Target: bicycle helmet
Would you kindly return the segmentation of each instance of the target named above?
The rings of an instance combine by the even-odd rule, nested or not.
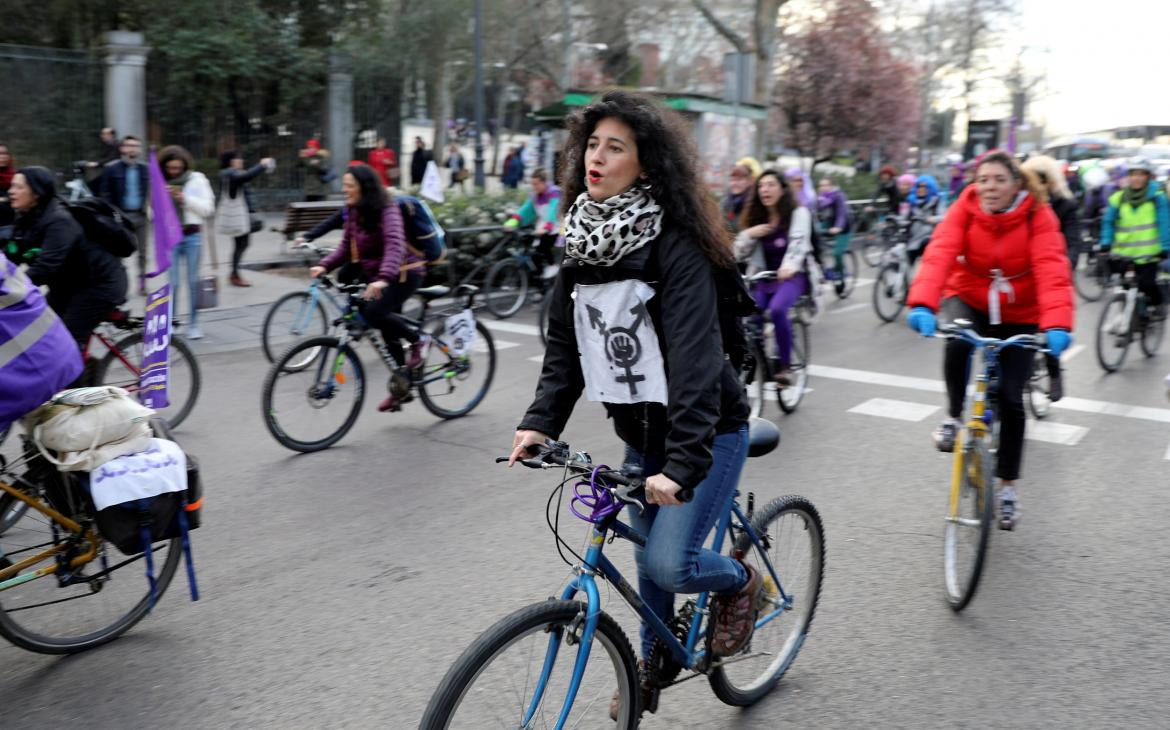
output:
[[[1128,172],[1143,171],[1151,175],[1155,172],[1153,166],[1147,158],[1137,157],[1129,159],[1128,164]]]

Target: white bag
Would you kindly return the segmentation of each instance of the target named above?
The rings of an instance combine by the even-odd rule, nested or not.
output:
[[[135,400],[126,390],[111,386],[64,390],[28,417],[34,440],[44,457],[63,471],[92,470],[116,457],[149,449],[152,433],[148,422],[154,411]],[[58,453],[55,458],[49,451]]]

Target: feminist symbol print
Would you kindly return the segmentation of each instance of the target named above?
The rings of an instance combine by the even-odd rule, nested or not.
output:
[[[587,398],[592,401],[613,404],[628,404],[652,402],[666,404],[667,390],[664,362],[646,302],[654,296],[653,287],[635,278],[596,285],[577,285],[574,292],[575,306],[574,318],[576,336]]]

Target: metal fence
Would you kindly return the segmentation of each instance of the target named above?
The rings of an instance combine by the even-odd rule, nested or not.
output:
[[[4,99],[0,106],[0,141],[8,145],[18,165],[38,164],[63,172],[70,170],[72,161],[94,158],[100,151],[99,132],[103,124],[103,63],[89,52],[4,44],[0,44],[0,76]]]

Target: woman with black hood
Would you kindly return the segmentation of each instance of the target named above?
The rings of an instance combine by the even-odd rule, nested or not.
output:
[[[13,177],[7,194],[16,216],[13,238],[23,253],[36,252],[26,273],[35,285],[48,285],[47,303],[60,317],[78,345],[83,348],[92,330],[112,310],[126,301],[128,278],[122,262],[103,248],[86,240],[81,227],[56,198],[55,175],[43,166],[22,167]]]
[[[265,172],[272,172],[275,168],[275,161],[272,157],[265,158],[251,168],[245,169],[243,157],[238,151],[230,150],[220,155],[221,168],[219,175],[221,187],[220,208],[221,219],[217,224],[217,232],[232,236],[234,240],[231,274],[228,281],[235,287],[248,287],[252,284],[241,277],[239,269],[243,254],[249,246],[251,233],[256,232],[251,217],[255,210],[248,182]]]

